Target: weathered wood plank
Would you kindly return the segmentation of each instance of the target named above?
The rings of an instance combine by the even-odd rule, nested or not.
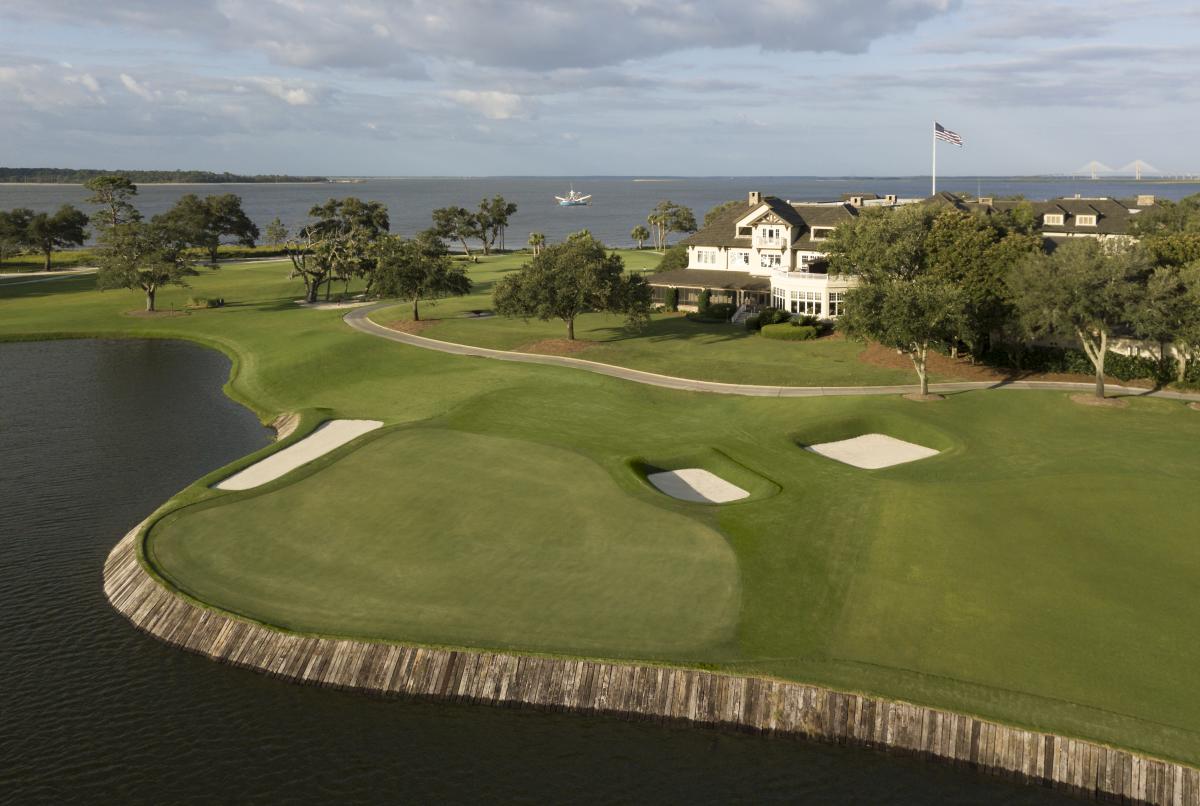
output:
[[[776,680],[732,676],[693,670],[403,646],[292,635],[197,606],[160,585],[139,563],[136,541],[140,525],[115,546],[104,565],[104,591],[114,608],[140,629],[168,643],[234,665],[256,669],[274,676],[316,685],[498,705],[519,704],[543,709],[609,713],[637,719],[672,720],[897,750],[1064,789],[1097,799],[1178,806],[1200,806],[1200,770],[1092,743],[1025,730],[946,711]]]

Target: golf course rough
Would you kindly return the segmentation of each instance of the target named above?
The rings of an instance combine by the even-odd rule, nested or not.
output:
[[[4,290],[0,338],[175,336],[219,348],[235,360],[227,392],[268,421],[280,412],[324,409],[323,419],[376,419],[388,425],[266,485],[245,492],[210,489],[228,470],[189,488],[161,508],[143,546],[148,570],[213,615],[224,612],[293,632],[567,656],[648,661],[859,692],[1121,747],[1173,761],[1200,763],[1200,699],[1193,695],[1200,651],[1195,602],[1200,572],[1200,496],[1200,418],[1179,401],[1135,397],[1124,410],[1075,406],[1066,392],[982,391],[950,395],[937,405],[919,406],[894,396],[787,398],[682,393],[574,370],[433,353],[351,331],[338,312],[294,306],[299,285],[283,262],[224,267],[192,278],[192,288],[161,291],[160,305],[182,307],[189,294],[237,300],[237,304],[153,321],[121,315],[137,301],[123,292],[97,293],[89,276]],[[939,451],[937,456],[868,473],[799,448],[875,432]],[[752,494],[724,507],[671,500],[646,482],[647,471],[703,467]],[[523,258],[507,255],[470,266],[481,293],[462,305],[485,309],[491,282]],[[670,334],[672,371],[685,376],[704,350],[681,334]],[[437,580],[439,591],[422,589],[409,560]],[[408,615],[386,603],[394,595],[416,609]],[[503,586],[482,571],[498,560]],[[439,304],[436,315],[454,315],[458,301]],[[656,342],[626,335],[649,355]],[[576,587],[598,599],[576,605]],[[509,619],[488,618],[493,604]]]

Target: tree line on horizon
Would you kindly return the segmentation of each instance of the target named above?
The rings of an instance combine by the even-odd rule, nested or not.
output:
[[[312,183],[329,181],[327,176],[299,176],[267,174],[244,175],[227,172],[217,172],[198,170],[138,170],[116,171],[104,169],[34,168],[0,167],[0,182],[14,183],[81,184],[101,176],[112,175],[122,175],[134,183],[163,183],[206,184],[298,182]]]

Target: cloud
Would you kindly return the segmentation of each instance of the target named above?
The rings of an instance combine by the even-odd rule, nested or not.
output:
[[[255,85],[268,95],[275,97],[291,106],[314,106],[317,102],[317,94],[312,88],[287,83],[279,78],[269,77],[261,78],[250,79],[250,83]]]
[[[220,47],[251,49],[280,64],[310,68],[373,69],[416,77],[422,70],[421,62],[455,60],[479,65],[543,70],[574,67],[599,67],[688,49],[753,47],[782,52],[863,52],[880,37],[911,31],[921,23],[956,9],[962,0],[762,0],[753,4],[735,0],[590,0],[586,3],[549,2],[545,0],[393,0],[113,0],[99,5],[89,0],[5,0],[7,16],[37,22],[101,24],[200,37]]]
[[[161,97],[161,93],[154,92],[131,76],[126,73],[120,73],[119,78],[123,86],[131,93],[139,97],[148,102],[152,102]]]
[[[492,120],[504,120],[529,116],[529,107],[520,96],[509,92],[491,91],[461,90],[447,91],[446,96],[464,106],[474,110]]]

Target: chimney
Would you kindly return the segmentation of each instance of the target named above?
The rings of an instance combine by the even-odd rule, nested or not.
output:
[[[851,206],[858,208],[861,208],[863,205],[863,196],[851,196],[850,201]]]
[[[885,196],[885,200],[888,205],[893,205],[893,206],[897,204],[897,194],[888,194]]]
[[[1140,208],[1152,206],[1155,204],[1155,195],[1138,195],[1136,201],[1136,206]]]
[[[749,191],[748,202],[749,206],[758,206],[762,201],[762,194],[758,191]]]

